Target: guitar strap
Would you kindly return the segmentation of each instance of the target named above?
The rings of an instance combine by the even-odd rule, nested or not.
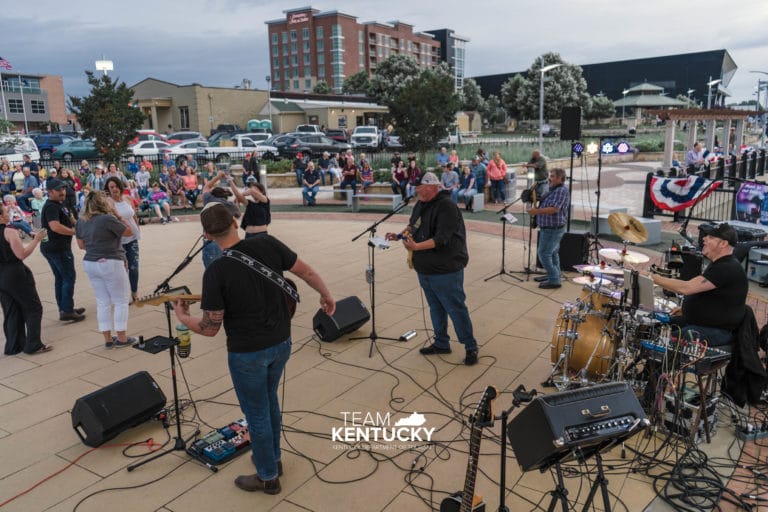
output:
[[[274,284],[280,287],[284,293],[293,299],[296,303],[300,303],[300,298],[296,289],[292,286],[279,274],[270,268],[254,258],[234,249],[228,249],[223,251],[223,255],[240,262],[252,269],[260,275]]]

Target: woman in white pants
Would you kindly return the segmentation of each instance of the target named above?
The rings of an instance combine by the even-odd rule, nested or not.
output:
[[[135,338],[128,338],[126,334],[130,296],[130,285],[125,266],[125,252],[121,243],[121,237],[132,235],[132,229],[123,221],[115,210],[109,203],[104,192],[95,190],[87,194],[83,211],[76,225],[76,237],[78,246],[85,251],[83,267],[91,282],[97,305],[97,317],[98,327],[104,336],[105,348],[128,346],[135,342]],[[113,326],[117,336],[111,335]]]

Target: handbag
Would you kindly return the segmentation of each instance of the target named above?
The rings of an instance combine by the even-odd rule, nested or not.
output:
[[[284,277],[259,261],[239,251],[232,249],[228,249],[221,253],[225,256],[241,262],[269,281],[281,288],[291,317],[292,319],[296,311],[297,304],[301,301],[295,284],[291,279]]]

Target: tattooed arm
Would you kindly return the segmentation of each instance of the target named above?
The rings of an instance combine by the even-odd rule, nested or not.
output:
[[[197,318],[190,315],[189,310],[189,303],[181,300],[176,300],[174,304],[174,308],[177,319],[191,330],[196,333],[211,337],[217,334],[222,324],[224,315],[224,310],[213,311],[203,310],[203,314],[202,318]]]

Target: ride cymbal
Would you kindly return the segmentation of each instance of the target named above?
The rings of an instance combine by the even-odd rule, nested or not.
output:
[[[621,212],[614,212],[608,215],[608,223],[613,233],[622,239],[634,243],[642,243],[648,240],[648,234],[646,229],[638,219],[628,214]]]
[[[604,248],[599,250],[599,255],[604,258],[614,261],[632,264],[639,264],[648,262],[650,258],[646,255],[642,253],[626,250],[611,248]]]
[[[593,276],[586,276],[580,276],[572,279],[573,282],[577,284],[592,286],[606,286],[612,284],[609,280]]]

